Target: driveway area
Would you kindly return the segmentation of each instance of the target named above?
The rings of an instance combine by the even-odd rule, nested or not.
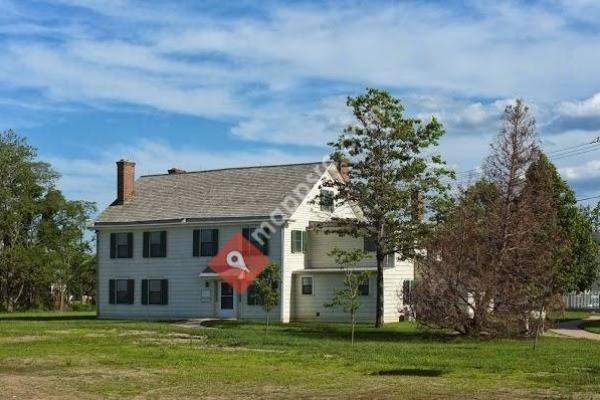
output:
[[[600,316],[593,316],[583,320],[570,320],[562,322],[558,324],[557,328],[549,330],[551,332],[563,336],[576,339],[584,339],[595,340],[600,341],[600,334],[596,334],[585,330],[580,326],[586,321],[600,320]]]

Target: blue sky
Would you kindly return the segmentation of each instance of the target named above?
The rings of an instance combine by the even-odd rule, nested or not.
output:
[[[544,148],[549,152],[588,142],[600,133],[600,2],[589,0],[518,2],[475,1],[387,2],[262,2],[84,0],[24,1],[0,0],[0,129],[12,129],[25,136],[39,149],[40,157],[51,162],[62,175],[60,186],[69,197],[96,201],[101,209],[114,198],[114,161],[124,157],[136,161],[138,174],[162,172],[173,166],[189,170],[238,165],[266,164],[320,160],[328,151],[325,145],[351,120],[344,99],[360,93],[367,86],[386,88],[403,100],[409,115],[440,118],[448,131],[439,150],[458,171],[476,168],[488,152],[489,142],[498,130],[498,119],[506,103],[523,96],[535,112]],[[582,197],[600,194],[600,151],[555,160],[561,172]]]

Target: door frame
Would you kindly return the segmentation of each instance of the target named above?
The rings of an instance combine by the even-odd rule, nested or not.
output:
[[[238,308],[237,299],[237,294],[234,289],[230,285],[223,281],[218,280],[217,283],[217,302],[216,306],[217,310],[217,316],[220,318],[235,318],[237,314],[237,306]],[[222,299],[222,289],[223,285],[228,285],[231,287],[232,309],[221,309]]]

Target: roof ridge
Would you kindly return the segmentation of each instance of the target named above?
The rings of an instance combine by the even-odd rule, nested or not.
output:
[[[179,176],[183,175],[222,171],[233,170],[255,169],[262,168],[284,167],[291,166],[313,165],[329,163],[333,161],[319,161],[315,162],[296,163],[288,164],[261,165],[252,166],[234,167],[219,168],[206,170],[188,171],[184,173],[174,174],[165,173],[141,175],[140,178],[148,177],[171,176]]]

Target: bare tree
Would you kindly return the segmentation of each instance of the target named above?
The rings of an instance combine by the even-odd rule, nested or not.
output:
[[[554,197],[552,169],[541,161],[535,130],[535,122],[527,107],[520,99],[507,107],[503,117],[503,127],[492,147],[492,151],[486,162],[484,179],[462,193],[458,205],[449,215],[444,224],[437,228],[433,240],[429,243],[427,257],[419,269],[419,280],[415,289],[417,319],[426,325],[447,328],[469,335],[512,336],[538,334],[542,331],[545,312],[557,306],[558,292],[556,282],[558,268],[568,251],[558,220],[557,204]]]

